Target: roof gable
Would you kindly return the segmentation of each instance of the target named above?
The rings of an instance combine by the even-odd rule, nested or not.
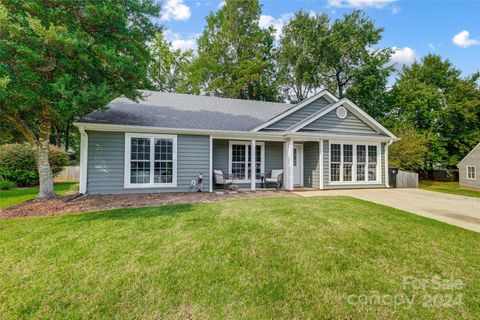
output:
[[[480,143],[478,143],[462,160],[458,163],[457,167],[459,166],[467,159],[476,152],[480,152]]]
[[[309,116],[327,107],[331,104],[328,100],[322,97],[310,103],[279,120],[273,123],[265,128],[261,129],[261,131],[272,131],[270,130],[279,131],[286,131],[290,127],[294,125],[303,120]]]
[[[344,107],[355,116],[365,124],[376,132],[383,135],[388,136],[395,140],[399,139],[392,133],[370,116],[360,108],[351,101],[345,98],[344,98],[322,110],[321,110],[310,116],[303,121],[289,128],[289,131],[296,132],[302,129],[333,111],[335,111],[338,107],[342,106]]]
[[[340,118],[336,115],[336,110],[332,110],[321,117],[310,123],[297,131],[327,131],[339,131],[358,132],[362,132],[375,133],[378,132],[368,125],[357,116],[351,112],[347,111],[347,115],[344,119]]]
[[[254,132],[256,132],[271,126],[275,128],[274,124],[287,117],[310,105],[316,101],[320,99],[324,99],[330,103],[334,103],[339,100],[333,94],[326,90],[322,90],[322,91],[307,99],[297,104],[293,107],[286,111],[280,114],[252,130]],[[317,108],[318,111],[318,105]]]

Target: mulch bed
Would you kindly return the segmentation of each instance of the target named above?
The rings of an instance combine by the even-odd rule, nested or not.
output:
[[[40,201],[32,201],[0,210],[0,219],[37,216],[50,216],[66,214],[107,210],[125,208],[157,206],[175,204],[182,204],[201,203],[244,198],[248,198],[280,196],[296,196],[292,193],[287,191],[258,191],[254,193],[221,194],[209,193],[164,193],[142,194],[102,195],[89,195],[79,197],[75,195],[63,196],[52,200]]]

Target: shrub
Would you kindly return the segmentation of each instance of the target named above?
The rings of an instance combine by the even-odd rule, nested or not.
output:
[[[11,189],[16,187],[16,184],[14,182],[6,180],[0,180],[0,190],[6,190]]]
[[[7,144],[0,147],[0,179],[5,180],[13,181],[19,186],[30,186],[38,184],[38,174],[35,157],[35,153],[32,147],[27,144]],[[54,146],[50,146],[49,160],[52,170],[53,175],[58,174],[68,163],[68,155],[60,148]]]

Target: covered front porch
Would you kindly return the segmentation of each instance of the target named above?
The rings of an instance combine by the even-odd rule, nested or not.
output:
[[[276,141],[251,139],[250,140],[234,139],[211,138],[212,175],[213,179],[210,191],[237,190],[241,191],[272,190],[282,189],[287,190],[312,190],[321,188],[322,149],[322,141],[317,140],[307,141],[296,141],[289,139]],[[221,178],[220,173],[230,182],[229,186],[225,185]],[[273,183],[279,177],[278,184]]]

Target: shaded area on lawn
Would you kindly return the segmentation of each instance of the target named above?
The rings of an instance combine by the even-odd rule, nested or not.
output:
[[[470,189],[460,188],[459,183],[460,182],[440,181],[424,180],[420,180],[420,184],[419,186],[421,189],[446,193],[460,195],[480,198],[480,191]]]
[[[406,318],[424,319],[461,318],[480,318],[480,270],[478,266],[480,234],[372,203],[346,197],[319,197],[315,198],[275,197],[145,208],[129,208],[111,211],[53,217],[3,220],[0,224],[0,310],[6,318],[114,318],[211,319],[334,318],[339,319]],[[391,295],[402,293],[415,298],[413,307],[370,304],[348,304],[348,295],[371,295],[373,291]],[[460,280],[466,285],[461,291],[403,288],[403,276],[427,279],[437,276],[446,279]],[[454,294],[461,293],[463,305],[446,308],[431,308],[423,306],[424,294]]]
[[[8,190],[0,190],[0,209],[6,208],[12,206],[20,204],[29,200],[35,199],[37,197],[39,190],[37,186],[32,188],[19,188]],[[57,194],[62,195],[70,193],[78,193],[78,182],[61,182],[59,183],[55,183],[54,187]]]

